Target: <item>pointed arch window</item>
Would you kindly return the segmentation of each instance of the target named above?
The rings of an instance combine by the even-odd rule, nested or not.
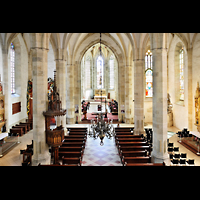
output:
[[[15,94],[16,93],[15,90],[15,51],[13,43],[11,43],[10,50],[10,59],[11,73],[11,94]]]
[[[98,89],[103,88],[104,88],[104,87],[103,80],[104,82],[103,77],[104,77],[103,74],[103,59],[100,55],[97,60],[97,87]]]
[[[145,83],[145,87],[146,97],[153,97],[153,73],[152,62],[153,58],[152,53],[149,49],[146,53],[145,60],[145,78],[146,82]]]
[[[91,84],[89,83],[91,83],[90,80],[90,74],[91,60],[89,56],[87,56],[85,63],[85,73],[86,71],[85,75],[86,77],[85,78],[86,84],[86,88],[88,88],[89,89]]]
[[[110,89],[114,89],[114,55],[111,55],[110,58],[109,62],[110,68]]]
[[[180,100],[183,101],[184,101],[184,53],[183,46],[181,50],[180,49],[179,59],[179,63],[180,77],[179,76],[180,82]]]

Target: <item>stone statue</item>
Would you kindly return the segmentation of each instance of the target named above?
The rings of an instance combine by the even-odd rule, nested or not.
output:
[[[172,113],[172,108],[173,106],[171,102],[169,92],[167,95],[167,110],[168,114],[171,113]]]

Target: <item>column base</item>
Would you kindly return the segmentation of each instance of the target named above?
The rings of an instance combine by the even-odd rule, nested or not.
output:
[[[145,132],[144,130],[134,130],[134,135],[138,135],[143,134],[144,136]]]
[[[161,156],[155,155],[154,151],[152,151],[151,155],[151,159],[152,163],[161,163],[165,162],[166,167],[167,166],[170,166],[171,162],[169,158],[169,156],[167,152],[165,155]]]
[[[38,166],[39,162],[41,164],[50,165],[51,154],[50,154],[47,150],[45,154],[43,154],[33,155],[32,160],[32,166]]]
[[[74,124],[75,123],[75,119],[73,118],[66,118],[66,123],[69,124]]]

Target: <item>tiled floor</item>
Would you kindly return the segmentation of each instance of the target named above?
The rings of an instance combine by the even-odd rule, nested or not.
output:
[[[83,166],[122,166],[120,159],[118,155],[118,152],[114,142],[114,140],[113,138],[110,140],[106,138],[104,138],[104,145],[102,146],[100,146],[100,140],[99,138],[95,140],[92,138],[88,138],[86,144],[86,146],[83,158]]]

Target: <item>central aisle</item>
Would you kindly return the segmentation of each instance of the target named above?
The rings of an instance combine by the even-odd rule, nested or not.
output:
[[[100,140],[99,138],[95,140],[93,138],[89,138],[88,136],[87,140],[85,150],[83,155],[82,166],[122,166],[115,143],[114,142],[114,138],[110,139],[110,140],[105,137],[104,140],[104,145],[102,146],[100,146]]]

